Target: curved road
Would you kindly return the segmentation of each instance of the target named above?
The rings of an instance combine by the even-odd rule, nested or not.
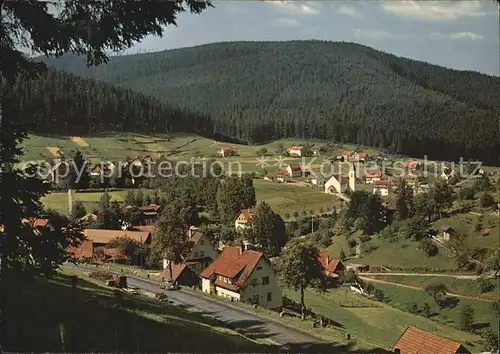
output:
[[[166,291],[158,288],[157,282],[155,282],[132,276],[127,274],[128,285],[153,293],[167,293],[169,298],[184,305],[193,307],[213,317],[232,324],[238,329],[242,330],[247,337],[254,338],[264,338],[270,340],[280,346],[297,349],[302,352],[307,351],[315,351],[319,348],[321,352],[332,352],[335,348],[339,349],[342,345],[326,341],[307,333],[285,325],[278,321],[260,315],[242,308],[211,299],[205,296],[181,290],[175,291]],[[66,264],[65,267],[91,271],[96,271],[96,268]]]

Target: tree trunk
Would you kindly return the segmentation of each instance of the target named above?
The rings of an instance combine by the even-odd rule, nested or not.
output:
[[[301,304],[301,308],[302,316],[304,319],[305,315],[305,311],[304,294],[304,288],[302,285],[300,290],[301,296],[301,300],[300,298]]]
[[[169,261],[169,266],[168,264],[169,270],[170,280],[174,279],[173,278],[172,271],[172,261]]]

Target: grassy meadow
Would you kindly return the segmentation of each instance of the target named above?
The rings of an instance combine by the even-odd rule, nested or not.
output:
[[[411,314],[393,307],[388,304],[371,300],[356,294],[345,287],[328,291],[325,295],[312,291],[305,291],[305,305],[315,311],[336,321],[342,330],[351,334],[354,338],[361,337],[367,342],[382,348],[390,348],[396,341],[407,326],[414,326],[424,330],[429,331],[458,342],[465,343],[466,347],[475,353],[482,349],[482,339],[477,335],[461,331],[449,326],[418,315]],[[283,294],[296,301],[300,301],[300,293],[288,290]]]
[[[452,293],[466,296],[477,297],[490,300],[495,300],[499,299],[499,285],[497,280],[488,280],[492,287],[487,293],[481,293],[480,288],[477,281],[472,279],[459,279],[452,277],[437,277],[427,276],[395,275],[375,275],[370,277],[375,279],[417,287],[424,288],[428,285],[433,284],[443,284],[447,287],[448,291]]]
[[[0,324],[2,339],[2,348],[8,352],[157,352],[260,352],[273,351],[272,347],[251,340],[225,327],[220,321],[206,319],[200,313],[171,304],[162,303],[143,296],[131,296],[124,294],[122,299],[116,296],[116,291],[94,281],[78,278],[77,287],[73,290],[71,279],[72,271],[65,274],[59,274],[51,280],[43,279],[10,281],[2,283],[3,315],[4,321]]]
[[[302,215],[304,211],[309,214],[312,212],[315,214],[331,210],[335,206],[339,206],[340,200],[334,196],[323,193],[321,189],[316,189],[310,187],[279,183],[274,183],[269,181],[256,179],[254,183],[258,203],[265,200],[274,210],[285,218],[290,217],[296,212]],[[41,199],[44,205],[59,212],[67,214],[68,210],[67,193],[63,192],[52,192]],[[75,192],[73,195],[73,200],[81,200],[87,211],[90,212],[96,208],[102,192]],[[121,190],[109,192],[113,200],[122,202],[128,190]],[[142,189],[143,194],[152,194],[155,192],[150,189]]]

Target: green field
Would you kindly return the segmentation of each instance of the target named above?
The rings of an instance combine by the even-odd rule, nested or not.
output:
[[[484,248],[492,250],[496,250],[500,247],[499,228],[499,219],[498,215],[493,215],[489,213],[483,213],[481,222],[479,215],[469,214],[456,214],[449,218],[442,219],[434,223],[434,227],[438,230],[444,225],[452,227],[460,233],[467,235],[466,241],[469,248]],[[479,225],[480,231],[475,230],[478,223]],[[486,234],[483,232],[486,228],[490,231]]]
[[[490,291],[482,294],[476,280],[470,279],[459,279],[451,277],[412,276],[387,275],[373,275],[372,278],[378,279],[390,282],[423,288],[430,284],[442,283],[448,288],[449,292],[461,295],[476,297],[480,297],[486,299],[494,300],[499,298],[499,287],[498,280],[488,280],[492,287]]]
[[[138,352],[258,352],[273,351],[273,347],[252,341],[227,328],[220,321],[206,319],[198,312],[191,311],[172,304],[165,304],[146,297],[123,295],[123,299],[116,297],[112,289],[81,278],[77,283],[77,288],[73,291],[70,276],[60,273],[52,280],[42,279],[2,282],[2,316],[4,320],[0,325],[2,337],[2,349],[11,352]]]
[[[425,268],[434,268],[450,270],[456,270],[456,263],[450,251],[444,247],[439,247],[439,254],[433,257],[427,257],[419,247],[420,243],[410,240],[401,240],[397,242],[389,242],[389,240],[380,238],[375,235],[370,241],[363,243],[363,252],[360,258],[352,258],[347,262],[390,267]],[[333,238],[333,243],[329,248],[332,255],[337,258],[342,248],[347,255],[348,246],[344,236],[338,236]]]
[[[390,348],[396,341],[407,326],[413,326],[465,344],[473,352],[478,352],[481,347],[481,338],[476,335],[458,330],[423,317],[405,312],[383,303],[370,300],[355,294],[350,290],[343,288],[330,291],[325,296],[312,291],[306,291],[305,298],[306,306],[321,314],[334,320],[340,324],[343,330],[350,333],[354,338],[361,337],[369,343],[382,348]],[[300,296],[298,292],[286,291],[285,295],[296,301],[300,301]],[[359,307],[341,307],[341,305],[353,306],[357,302]],[[376,307],[361,307],[369,304]]]
[[[474,309],[475,313],[474,320],[477,329],[481,329],[485,327],[490,323],[493,325],[494,329],[498,330],[498,315],[495,315],[491,308],[491,302],[487,301],[463,298],[451,298],[456,302],[455,306],[446,307],[440,310],[432,298],[423,291],[387,284],[373,283],[376,288],[382,290],[389,303],[393,306],[402,309],[408,309],[411,303],[416,303],[420,309],[426,301],[430,306],[433,320],[451,326],[458,326],[462,307],[466,305],[471,305]]]
[[[302,213],[304,211],[308,212],[311,210],[315,213],[325,212],[332,209],[334,205],[340,203],[339,199],[331,195],[323,193],[321,189],[278,183],[256,179],[254,182],[258,202],[265,201],[272,207],[274,211],[285,217],[287,213],[291,218],[294,212]],[[68,213],[67,193],[63,192],[53,192],[42,198],[44,205],[59,212]],[[78,200],[82,201],[87,211],[90,212],[95,209],[102,193],[100,192],[81,192],[73,194],[73,200]],[[113,200],[122,202],[127,190],[109,192]],[[153,194],[154,190],[143,189],[143,194]]]

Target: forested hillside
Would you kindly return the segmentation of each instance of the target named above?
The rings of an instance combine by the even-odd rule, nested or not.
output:
[[[134,91],[91,79],[84,79],[63,71],[47,70],[36,79],[19,78],[11,90],[2,90],[2,99],[4,115],[26,126],[30,132],[51,133],[70,135],[89,134],[108,130],[157,133],[172,132],[190,132],[211,136],[213,124],[209,118],[190,113],[185,110],[173,108],[163,101],[153,97]]]
[[[387,54],[357,44],[314,41],[294,41],[290,42],[241,42],[212,44],[189,48],[152,53],[113,57],[106,66],[86,68],[83,58],[68,56],[47,62],[78,75],[99,79],[145,93],[173,105],[212,118],[214,130],[253,143],[286,137],[315,138],[377,146],[395,152],[418,156],[426,154],[432,158],[455,159],[463,157],[498,163],[499,137],[498,122],[500,99],[496,93],[500,92],[500,78],[477,73],[452,70]]]

